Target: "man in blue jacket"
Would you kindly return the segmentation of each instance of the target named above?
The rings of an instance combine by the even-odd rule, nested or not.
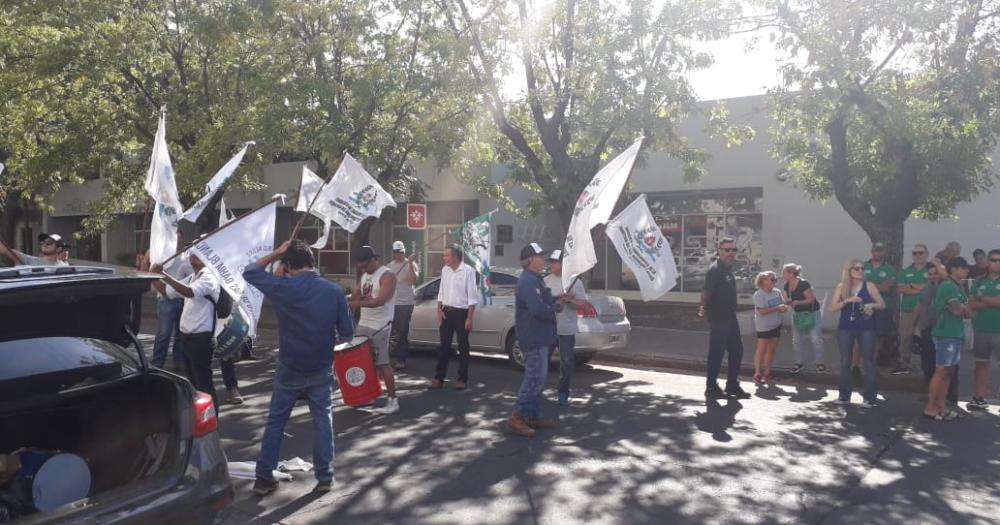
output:
[[[542,392],[546,383],[550,352],[557,343],[556,312],[560,309],[540,275],[546,264],[545,258],[546,252],[534,241],[523,248],[520,255],[523,271],[519,278],[516,291],[515,325],[517,338],[524,355],[525,366],[524,375],[514,410],[509,419],[509,426],[514,433],[527,437],[535,437],[536,429],[552,427],[552,422],[541,419]]]
[[[313,459],[317,483],[315,492],[329,492],[333,481],[334,436],[331,410],[333,350],[337,340],[348,341],[353,337],[354,327],[347,301],[341,287],[324,279],[313,270],[314,260],[310,248],[300,240],[284,242],[278,249],[247,266],[243,274],[245,281],[259,290],[271,301],[277,318],[279,347],[277,368],[274,376],[273,391],[259,458],[256,465],[256,481],[253,487],[254,494],[265,495],[278,488],[272,472],[277,466],[284,428],[297,399],[304,394],[313,420],[314,455]],[[275,274],[268,273],[265,268],[276,260],[280,261]]]

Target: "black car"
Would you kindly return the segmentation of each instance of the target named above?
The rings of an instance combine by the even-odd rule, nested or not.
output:
[[[150,366],[135,335],[139,327],[141,299],[157,276],[137,273],[121,274],[99,267],[19,267],[0,269],[0,522],[32,523],[155,524],[218,523],[228,516],[234,495],[217,429],[217,416],[210,395],[195,390],[186,379]]]

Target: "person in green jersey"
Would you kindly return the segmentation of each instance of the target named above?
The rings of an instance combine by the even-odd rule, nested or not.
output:
[[[881,366],[890,366],[898,362],[899,346],[896,342],[896,318],[897,312],[893,295],[897,277],[897,269],[886,261],[886,250],[883,242],[874,242],[871,251],[871,259],[864,264],[866,281],[873,283],[885,299],[886,308],[875,313],[876,361]]]
[[[974,332],[973,349],[975,359],[974,384],[974,395],[971,402],[966,406],[970,409],[988,409],[988,404],[985,398],[988,392],[991,354],[994,358],[1000,359],[1000,249],[992,249],[987,255],[988,273],[976,280],[972,287],[970,304],[975,314],[973,321]]]
[[[891,374],[909,374],[914,336],[920,336],[916,329],[917,309],[922,291],[928,283],[926,264],[928,256],[928,250],[925,244],[916,244],[912,252],[913,264],[903,269],[899,274],[898,289],[900,296],[900,315],[899,330],[900,344],[898,358],[894,368]]]
[[[948,408],[946,397],[954,370],[959,362],[965,334],[965,325],[964,320],[971,317],[972,311],[969,305],[969,299],[962,286],[962,280],[967,277],[969,268],[967,261],[960,256],[950,259],[945,265],[948,272],[948,279],[942,281],[935,296],[933,307],[937,314],[937,318],[931,333],[934,341],[936,353],[936,369],[929,388],[928,398],[924,413],[925,417],[938,420],[951,420],[961,416],[960,412]]]

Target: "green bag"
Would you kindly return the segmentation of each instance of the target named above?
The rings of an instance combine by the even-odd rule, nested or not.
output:
[[[815,316],[813,311],[801,311],[799,312],[794,312],[793,317],[793,323],[796,330],[801,331],[807,331],[813,328],[816,322]]]

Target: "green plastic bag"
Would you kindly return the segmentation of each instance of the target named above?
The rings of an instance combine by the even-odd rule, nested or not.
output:
[[[814,311],[801,311],[793,313],[793,322],[795,329],[801,332],[807,331],[813,328],[816,322]]]

